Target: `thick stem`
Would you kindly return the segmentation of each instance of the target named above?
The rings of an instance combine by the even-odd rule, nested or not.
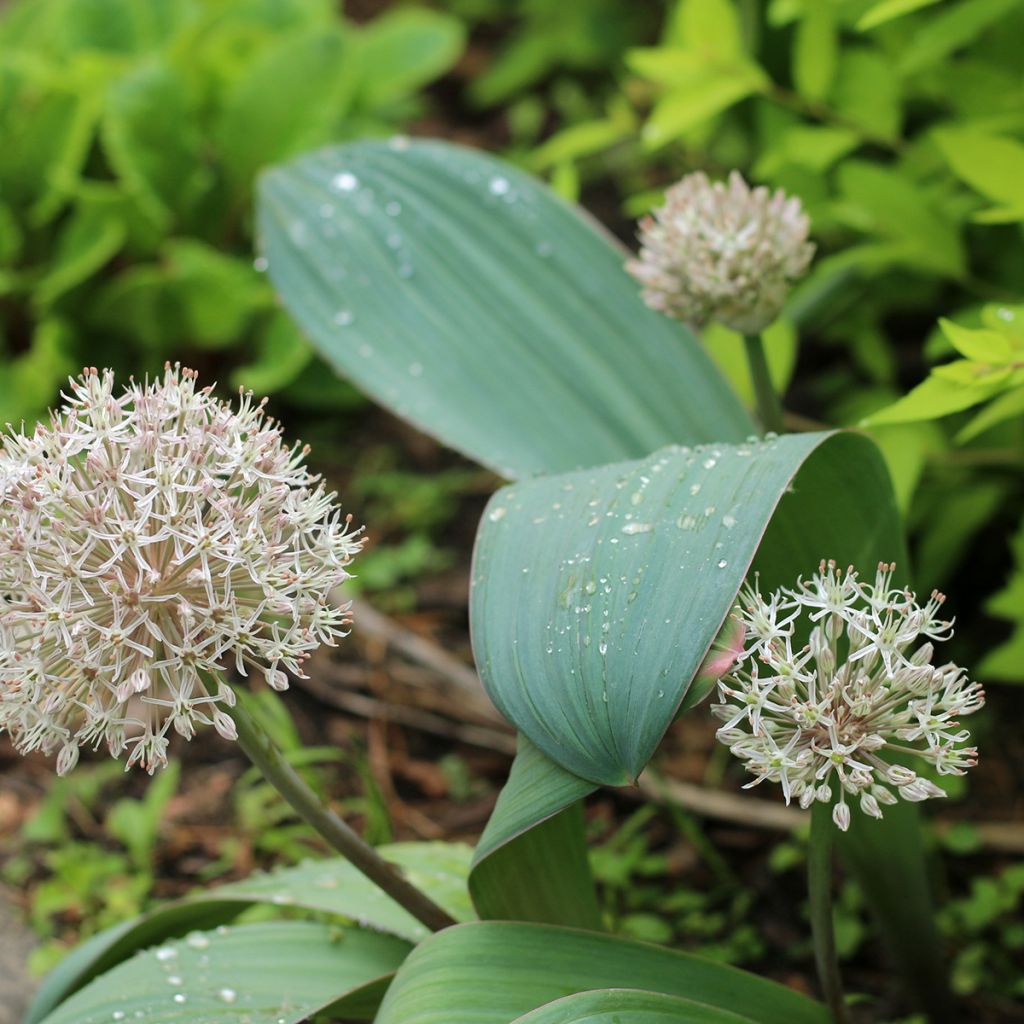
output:
[[[780,433],[784,431],[783,417],[781,404],[772,384],[765,355],[762,337],[758,335],[745,335],[744,340],[749,369],[754,388],[759,416],[766,431]]]
[[[237,728],[239,745],[251,761],[304,821],[317,831],[326,842],[417,919],[434,932],[455,924],[453,918],[425,894],[408,882],[395,867],[380,857],[378,853],[332,811],[324,806],[315,792],[289,764],[270,738],[251,715],[240,704],[228,710]]]
[[[808,860],[808,885],[814,953],[819,981],[825,1001],[829,1008],[834,1024],[849,1024],[842,990],[834,938],[831,895],[832,877],[832,841],[834,825],[831,815],[831,804],[815,801],[812,805],[812,814]]]

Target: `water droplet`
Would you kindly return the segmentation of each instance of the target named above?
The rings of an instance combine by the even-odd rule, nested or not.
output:
[[[606,690],[602,692],[602,700],[604,703],[608,703],[608,699],[609,700],[607,691]]]
[[[397,249],[401,247],[402,243],[402,236],[397,233],[391,233],[386,238],[386,245],[392,249]]]
[[[489,512],[488,519],[492,522],[498,522],[507,514],[507,507],[498,507]]]
[[[728,566],[728,562],[726,559],[722,559],[718,561],[717,565],[719,569],[723,569]]]
[[[339,310],[334,315],[332,319],[334,324],[338,326],[350,326],[354,321],[354,314],[348,310]]]
[[[692,530],[696,524],[696,518],[692,515],[684,514],[677,519],[677,526],[681,529],[688,530]]]
[[[625,524],[621,529],[621,533],[632,535],[646,533],[653,530],[653,525],[649,523],[641,523],[633,522]]]
[[[263,256],[260,256],[253,260],[253,267],[256,272],[261,273],[266,272],[269,266],[269,262],[267,258]]]
[[[390,137],[388,147],[394,151],[401,152],[406,151],[410,145],[410,138],[405,135],[400,134]]]
[[[186,942],[192,949],[202,950],[207,949],[210,944],[208,937],[202,933],[198,932],[194,932],[187,935]]]
[[[597,585],[595,581],[591,580],[588,580],[584,587],[585,594],[591,595],[595,593],[597,589]]]
[[[608,647],[606,640],[602,640],[599,644],[598,648],[599,652],[602,656],[606,655]]]
[[[408,262],[404,262],[398,265],[397,272],[399,277],[403,279],[408,279],[414,276],[414,268],[412,264]]]
[[[731,529],[735,526],[737,521],[735,516],[731,513],[724,516],[723,515],[722,524],[726,529]]]
[[[717,459],[709,457],[703,461],[702,466],[703,464],[704,469],[709,470],[713,468],[717,463]]]
[[[166,978],[168,984],[176,987],[180,987],[183,983],[183,979],[177,975],[171,975]]]
[[[389,201],[384,208],[386,214],[391,217],[396,217],[400,214],[402,209],[401,204],[397,201]]]
[[[691,485],[689,489],[691,495],[696,495],[700,492],[701,488],[701,483],[696,483]]]
[[[187,996],[183,993],[176,993],[173,997],[173,1002],[180,1005],[187,1003]]]
[[[331,180],[331,187],[335,190],[341,192],[351,192],[357,189],[359,185],[358,177],[350,172],[342,172],[335,175]]]
[[[218,997],[224,1002],[228,1004],[232,1004],[236,1002],[237,998],[237,992],[233,989],[226,987],[219,990]]]
[[[126,1015],[124,1011],[117,1010],[119,1011],[115,1011],[111,1014],[112,1020],[117,1021],[121,1021],[125,1019]]]
[[[409,365],[408,371],[410,376],[417,377],[422,376],[424,369],[423,365],[418,362],[414,362]]]
[[[289,893],[283,892],[274,894],[271,898],[271,902],[276,905],[288,905],[294,903],[294,897]]]
[[[154,955],[159,962],[166,962],[175,959],[177,956],[177,950],[173,947],[167,945],[156,950]]]
[[[631,495],[630,499],[630,503],[635,506],[640,504],[644,499],[644,494],[642,490],[638,490]]]
[[[507,178],[498,176],[491,179],[488,186],[491,193],[496,196],[504,196],[510,191],[510,184]]]

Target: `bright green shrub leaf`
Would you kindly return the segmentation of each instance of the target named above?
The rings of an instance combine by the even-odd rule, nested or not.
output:
[[[674,5],[666,24],[662,41],[667,46],[678,45],[699,52],[710,61],[729,61],[741,56],[744,52],[742,30],[739,13],[733,0],[679,0]]]
[[[358,60],[362,73],[359,89],[359,100],[366,106],[373,107],[397,100],[415,91],[447,71],[460,56],[465,42],[465,32],[461,21],[445,14],[420,8],[405,8],[390,11],[377,18],[362,31],[358,51]]]
[[[989,364],[1004,364],[1012,358],[1013,350],[1009,339],[1005,333],[990,329],[980,329],[964,327],[946,318],[940,318],[939,323],[942,332],[958,352],[967,359]]]
[[[180,328],[179,335],[205,347],[220,347],[234,342],[243,332],[253,312],[270,306],[271,298],[267,285],[255,272],[249,262],[227,255],[197,239],[171,239],[166,243],[163,254]]]
[[[659,993],[625,989],[600,989],[575,994],[553,1001],[516,1019],[514,1024],[620,1024],[627,1020],[632,1024],[739,1024],[746,1018],[737,1014],[678,996],[670,996]]]
[[[908,76],[938,64],[953,52],[966,45],[1016,7],[1018,0],[964,0],[922,20],[920,27],[910,38],[898,59],[898,68],[901,75]]]
[[[80,206],[62,230],[51,265],[36,287],[34,297],[39,306],[46,307],[67,291],[88,279],[118,251],[125,237],[124,222],[103,207],[91,206]]]
[[[0,423],[19,423],[36,409],[45,404],[69,375],[77,370],[72,354],[74,338],[73,328],[66,320],[51,316],[40,321],[33,332],[28,350],[0,363]]]
[[[717,445],[700,450],[666,448],[643,460],[521,482],[499,491],[491,500],[477,539],[471,597],[471,619],[475,657],[485,686],[500,710],[544,753],[573,774],[596,783],[618,785],[634,781],[652,755],[731,606],[779,500],[803,464],[821,446],[819,456],[827,462],[830,443],[846,450],[850,473],[867,472],[880,460],[876,449],[861,437],[806,434],[735,446]],[[818,514],[831,505],[824,492],[814,491]],[[804,571],[831,552],[822,549]]]
[[[154,61],[140,65],[110,86],[101,127],[101,133],[107,158],[126,190],[131,193],[156,223],[166,227],[174,215],[185,211],[209,183],[209,175],[201,159],[202,142],[197,118],[187,102],[187,82],[166,64]]]
[[[216,135],[225,168],[238,187],[245,187],[261,166],[322,144],[335,135],[338,123],[351,104],[356,81],[352,40],[337,26],[298,31],[284,36],[247,69],[227,97]]]
[[[42,983],[24,1023],[36,1024],[70,994],[137,951],[196,929],[206,929],[230,920],[255,903],[337,915],[415,943],[426,935],[425,927],[370,882],[348,862],[338,857],[249,877],[242,882],[207,890],[109,929],[76,948]],[[378,852],[403,869],[407,877],[459,920],[473,916],[465,884],[472,852],[461,844],[409,843],[380,847]]]
[[[794,42],[793,59],[793,74],[794,82],[800,95],[813,102],[824,100],[830,92],[836,73],[838,61],[838,31],[834,9],[829,3],[812,3],[807,6],[798,26]]]
[[[82,1024],[86,1021],[138,1021],[142,1024],[195,1024],[235,1024],[243,1018],[254,1024],[298,1024],[328,1006],[343,1013],[371,1011],[386,981],[408,955],[410,944],[393,936],[356,929],[343,930],[322,924],[295,921],[244,925],[198,933],[137,955],[79,990],[45,1019],[44,1024]]]
[[[1006,391],[997,397],[984,409],[977,414],[956,436],[957,442],[961,444],[971,441],[993,427],[1008,420],[1024,415],[1024,382],[1022,385]]]
[[[989,652],[978,668],[979,678],[1010,682],[1024,682],[1024,521],[1011,542],[1011,548],[1014,564],[1005,586],[986,601],[986,610],[991,614],[1013,623],[1013,631],[1009,638]]]
[[[995,375],[985,372],[988,368],[982,364],[964,360],[937,368],[928,378],[896,402],[867,418],[866,423],[872,425],[909,422],[939,418],[974,406],[990,398],[1004,390],[1006,379],[1004,370]],[[959,379],[951,379],[949,375],[952,371],[963,371],[958,374]]]
[[[738,62],[727,67],[715,67],[696,75],[689,81],[675,88],[656,104],[643,130],[643,138],[656,147],[673,141],[691,129],[716,116],[766,87],[767,79],[763,71],[753,62]]]
[[[259,394],[268,394],[279,391],[295,380],[312,359],[312,350],[291,320],[281,311],[275,311],[256,337],[254,359],[232,370],[231,381],[234,387],[244,387]]]
[[[362,143],[312,154],[267,174],[261,185],[259,220],[270,276],[294,318],[329,361],[374,398],[448,444],[511,477],[638,456],[671,441],[739,440],[751,432],[749,418],[688,331],[648,309],[622,266],[625,256],[589,219],[565,205],[537,181],[497,159],[439,142],[399,142]]]
[[[468,886],[479,917],[539,921],[594,929],[600,927],[600,917],[578,816],[582,812],[579,801],[595,788],[594,784],[564,771],[520,733],[518,751],[508,779],[475,852]]]
[[[902,118],[901,85],[890,60],[874,50],[861,47],[846,47],[841,53],[832,95],[832,104],[845,120],[862,131],[869,138],[873,137],[889,141],[895,140],[900,134]]]
[[[479,922],[447,929],[422,942],[405,962],[389,988],[375,1024],[508,1024],[522,1015],[563,996],[597,988],[620,987],[678,996],[734,1013],[739,1021],[755,1024],[823,1024],[828,1020],[825,1008],[785,987],[723,964],[661,947],[605,935],[538,924],[506,922]]]
[[[920,187],[897,171],[861,160],[849,160],[840,165],[838,178],[843,205],[841,210],[850,223],[885,238],[895,239],[900,243],[899,254],[900,261],[950,276],[960,276],[964,271],[965,258],[958,229],[922,195]]]
[[[988,198],[1021,212],[1024,220],[1024,145],[1014,140],[975,131],[950,128],[935,132],[935,140],[945,159],[954,173]]]
[[[865,11],[858,20],[855,27],[859,31],[868,31],[907,14],[938,3],[940,0],[880,0]]]
[[[755,177],[772,177],[788,164],[823,172],[860,144],[860,136],[850,129],[821,126],[796,125],[787,129],[765,149],[758,160],[754,171]]]

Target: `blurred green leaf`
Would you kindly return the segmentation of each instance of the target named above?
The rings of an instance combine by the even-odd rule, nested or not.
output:
[[[569,994],[610,987],[659,992],[730,1012],[738,1024],[823,1024],[828,1019],[825,1008],[789,989],[746,972],[685,953],[615,937],[533,923],[494,921],[462,925],[442,931],[419,945],[403,965],[389,989],[376,1020],[378,1024],[448,1024],[461,1020],[478,1024],[506,1024],[537,1008]]]
[[[963,0],[959,3],[945,6],[943,10],[929,15],[909,39],[908,44],[902,51],[896,63],[901,76],[908,76],[938,64],[956,50],[971,43],[976,37],[1015,8],[1019,0]]]
[[[187,96],[187,83],[165,63],[155,60],[140,65],[112,84],[108,92],[101,133],[108,160],[124,186],[155,222],[165,229],[189,209],[200,193],[209,183],[209,174],[201,159],[202,140],[196,115],[190,108]]]
[[[321,144],[333,137],[353,98],[357,80],[353,41],[339,26],[287,33],[247,69],[228,93],[215,135],[224,165],[236,187],[246,188],[260,167]]]
[[[838,30],[835,11],[830,3],[812,0],[808,3],[797,28],[793,51],[793,78],[800,95],[813,102],[823,101],[829,94],[835,79],[839,59]]]
[[[935,132],[936,143],[953,172],[988,198],[1005,206],[999,217],[1011,220],[1024,220],[1024,145],[1014,140],[981,133],[950,128]]]
[[[881,25],[918,10],[936,4],[940,0],[881,0],[867,9],[860,17],[855,26],[858,31],[869,31]]]
[[[413,92],[449,69],[461,54],[465,41],[465,33],[461,22],[451,16],[426,9],[409,7],[387,11],[363,29],[359,41],[357,61],[361,70],[359,100],[371,108],[391,102]]]

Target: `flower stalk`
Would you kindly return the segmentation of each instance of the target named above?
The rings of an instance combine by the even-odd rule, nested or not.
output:
[[[832,852],[834,828],[829,805],[817,802],[813,805],[808,856],[808,889],[814,953],[819,983],[834,1024],[847,1024],[848,1020],[835,946],[831,893],[832,879]]]
[[[745,334],[744,341],[747,360],[754,389],[758,413],[765,432],[783,433],[784,429],[783,413],[779,398],[772,383],[764,349],[763,339],[760,334]]]
[[[454,918],[401,875],[400,871],[385,860],[333,811],[323,805],[319,797],[294,769],[255,719],[238,703],[228,710],[236,728],[238,743],[248,758],[301,818],[309,825],[333,848],[431,931],[438,931],[455,924]]]

